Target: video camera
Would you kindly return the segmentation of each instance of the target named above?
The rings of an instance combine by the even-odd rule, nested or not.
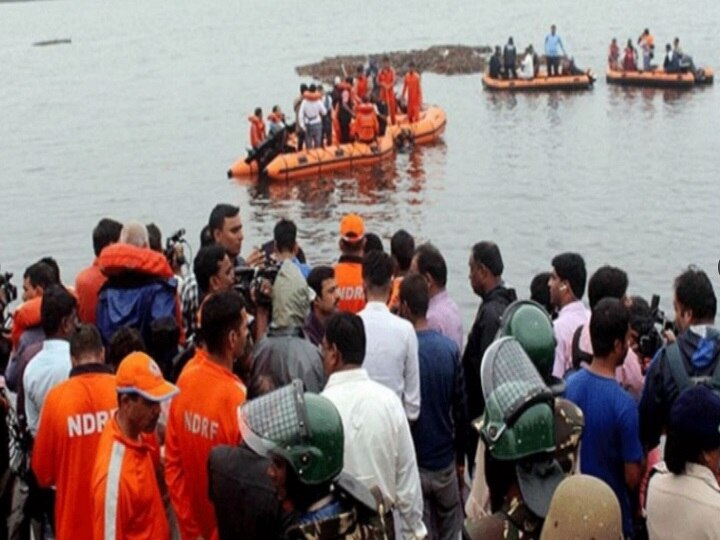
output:
[[[235,267],[235,282],[234,289],[243,295],[247,305],[254,305],[256,301],[258,304],[268,308],[271,304],[271,300],[270,296],[262,293],[261,289],[262,281],[267,279],[270,283],[274,283],[280,268],[279,266],[264,267],[266,268],[254,267]],[[253,296],[250,291],[254,292],[255,302],[253,300]]]
[[[644,357],[653,358],[655,354],[664,344],[662,334],[668,330],[674,330],[674,323],[666,317],[665,313],[659,308],[660,298],[658,295],[653,295],[651,300],[649,317],[631,322],[631,326],[638,332],[638,352]]]
[[[171,266],[176,265],[180,267],[184,266],[188,262],[184,254],[183,245],[187,243],[184,237],[186,233],[185,229],[181,228],[166,239],[166,243],[164,251],[165,256]]]
[[[17,298],[17,288],[11,281],[13,274],[9,272],[0,273],[0,311],[4,310],[6,306]]]
[[[4,371],[8,363],[12,347],[9,337],[10,325],[12,318],[10,314],[5,315],[5,310],[8,305],[17,298],[18,293],[17,288],[11,281],[13,274],[9,272],[0,273],[0,370]]]

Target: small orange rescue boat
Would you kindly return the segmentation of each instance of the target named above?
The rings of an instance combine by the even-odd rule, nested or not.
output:
[[[588,72],[575,75],[562,75],[549,77],[543,74],[540,74],[532,79],[499,79],[490,77],[488,73],[485,73],[482,80],[483,85],[486,89],[494,91],[541,91],[564,90],[585,90],[590,89],[594,81],[594,77]]]
[[[616,70],[608,68],[606,76],[606,83],[627,86],[681,88],[691,88],[695,83],[695,78],[692,73],[686,72],[668,73],[661,69],[656,70],[638,71],[630,71]]]
[[[439,107],[435,106],[430,106],[421,112],[419,121],[412,123],[408,123],[406,115],[396,115],[397,124],[387,127],[395,140],[399,137],[409,137],[414,144],[429,144],[439,139],[444,132],[446,126],[447,120],[445,112]]]

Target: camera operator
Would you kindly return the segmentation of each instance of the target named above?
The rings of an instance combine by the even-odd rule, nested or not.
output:
[[[720,348],[720,335],[714,327],[717,303],[713,287],[707,275],[692,265],[675,279],[673,303],[678,334],[675,342],[665,345],[656,356],[647,373],[645,386],[639,408],[641,440],[648,450],[656,447],[664,430],[667,426],[670,408],[677,397],[684,389],[700,382],[706,382],[715,388],[718,377],[715,377],[719,362]]]
[[[630,347],[637,357],[641,367],[643,375],[645,376],[656,353],[664,344],[663,340],[656,326],[658,313],[654,313],[650,306],[645,299],[639,296],[633,296],[628,299],[627,306],[630,312]],[[665,315],[660,315],[661,320]]]
[[[248,396],[257,396],[268,378],[274,387],[284,386],[297,378],[302,380],[307,392],[320,392],[325,383],[321,353],[318,348],[306,339],[302,329],[310,306],[310,295],[308,286],[299,269],[290,260],[286,260],[281,266],[273,285],[271,294],[272,324],[266,334],[257,341],[253,353],[252,368],[248,389]],[[257,317],[262,312],[258,310]]]
[[[243,228],[239,207],[222,203],[215,206],[210,214],[207,227],[207,232],[212,241],[225,249],[234,267],[258,266],[262,264],[264,257],[257,249],[251,253],[246,261],[240,254],[244,237]],[[200,295],[195,274],[190,274],[184,281],[180,292],[185,332],[188,337],[196,332],[195,322],[197,313],[200,307]]]

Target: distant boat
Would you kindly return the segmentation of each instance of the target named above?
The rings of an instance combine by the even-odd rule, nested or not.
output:
[[[56,39],[50,40],[40,41],[33,43],[33,46],[46,46],[62,44],[69,44],[73,42],[70,38],[64,38],[62,39]]]

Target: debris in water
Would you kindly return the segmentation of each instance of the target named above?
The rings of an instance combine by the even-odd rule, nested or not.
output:
[[[56,39],[43,41],[40,41],[33,43],[33,46],[46,46],[62,44],[68,44],[72,43],[71,39],[69,38],[64,38],[60,39]]]

